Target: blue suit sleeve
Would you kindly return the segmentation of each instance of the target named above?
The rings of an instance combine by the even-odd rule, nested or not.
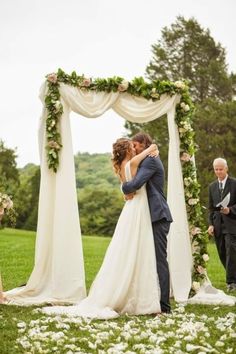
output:
[[[157,158],[153,158],[147,157],[142,163],[139,168],[136,175],[135,176],[132,180],[128,182],[124,182],[122,185],[122,190],[124,194],[127,194],[132,193],[141,188],[152,176],[156,171],[157,167],[155,160]]]

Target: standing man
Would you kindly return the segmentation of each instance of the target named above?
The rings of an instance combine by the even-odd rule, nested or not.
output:
[[[146,187],[151,217],[154,239],[156,259],[157,268],[157,272],[159,280],[161,295],[160,299],[161,311],[168,314],[171,310],[169,298],[170,292],[170,284],[169,269],[167,259],[167,235],[169,231],[170,224],[173,220],[164,194],[164,170],[163,165],[159,157],[148,157],[143,160],[135,177],[131,181],[123,183],[122,188],[125,195],[133,193],[140,188],[146,183]],[[152,144],[152,139],[148,134],[140,132],[133,137],[132,140],[137,154],[141,152]]]
[[[226,282],[228,291],[236,290],[236,179],[228,176],[228,170],[227,161],[222,158],[216,158],[213,163],[214,170],[217,180],[210,184],[209,189],[209,226],[208,231],[209,235],[214,236],[219,257],[226,271]],[[217,206],[228,194],[230,192],[230,197],[228,205],[224,207]]]

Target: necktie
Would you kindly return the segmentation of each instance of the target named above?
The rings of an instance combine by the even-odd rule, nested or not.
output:
[[[223,191],[223,183],[221,182],[219,182],[219,186],[220,194],[221,199],[222,199]]]

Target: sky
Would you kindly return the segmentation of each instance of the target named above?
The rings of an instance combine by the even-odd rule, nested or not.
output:
[[[79,76],[83,74],[88,77],[111,77],[117,75],[131,81],[135,76],[144,76],[146,67],[152,58],[151,45],[156,43],[161,37],[161,31],[164,26],[169,27],[176,19],[179,14],[187,18],[194,17],[205,28],[209,28],[212,36],[216,42],[220,42],[227,52],[226,60],[230,71],[236,72],[236,59],[235,22],[236,0],[171,0],[49,0],[0,0],[0,138],[8,148],[17,148],[17,163],[19,168],[29,163],[39,164],[38,139],[38,124],[42,109],[42,104],[39,98],[39,89],[45,79],[45,75],[55,71],[59,68],[70,74],[74,69]],[[99,153],[104,152],[110,152],[114,141],[125,134],[124,119],[120,117],[110,110],[101,117],[93,119],[71,113],[71,123],[74,153],[81,152]]]

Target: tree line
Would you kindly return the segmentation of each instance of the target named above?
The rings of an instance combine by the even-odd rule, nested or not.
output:
[[[112,236],[120,213],[124,203],[124,199],[120,190],[120,184],[118,179],[113,170],[110,153],[100,154],[78,153],[74,158],[75,164],[76,183],[80,220],[82,233],[88,235],[99,235]],[[34,164],[28,164],[23,168],[17,169],[16,164],[16,150],[7,148],[2,141],[0,144],[0,169],[1,173],[0,190],[8,194],[12,197],[17,215],[16,228],[31,230],[36,230],[37,226],[37,222],[40,180],[40,167]]]
[[[195,133],[195,140],[198,150],[195,157],[198,173],[198,179],[201,186],[201,204],[207,208],[208,200],[208,185],[214,178],[212,163],[215,157],[223,157],[227,159],[231,175],[236,176],[235,152],[236,140],[236,74],[228,71],[226,60],[226,52],[220,43],[216,43],[209,30],[204,28],[193,18],[186,20],[183,16],[178,16],[175,22],[169,27],[163,27],[161,38],[152,47],[152,57],[146,69],[145,76],[150,80],[168,80],[175,81],[183,79],[187,80],[196,108],[193,121],[193,126]],[[75,158],[76,182],[81,226],[83,234],[112,235],[120,212],[124,202],[119,187],[119,182],[112,169],[110,154],[98,154],[78,153]],[[40,170],[38,166],[30,164],[21,169],[16,168],[16,151],[5,146],[3,142],[0,142],[0,189],[13,196],[16,210],[18,214],[16,227],[34,230],[37,224],[38,201],[40,178]],[[143,130],[149,133],[158,144],[161,156],[167,172],[168,150],[168,130],[166,116],[150,123],[140,124],[126,122],[127,136],[131,136],[139,130]]]

